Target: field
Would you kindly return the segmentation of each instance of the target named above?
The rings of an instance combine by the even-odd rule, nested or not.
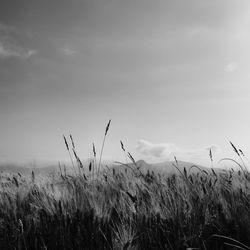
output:
[[[179,162],[175,159],[171,164],[175,172],[156,172],[154,168],[141,161],[136,162],[131,154],[126,151],[121,141],[121,147],[131,163],[120,163],[115,166],[102,166],[102,154],[110,122],[106,128],[99,161],[97,161],[95,146],[93,143],[93,160],[84,165],[77,154],[72,136],[70,135],[72,150],[65,136],[63,137],[72,164],[71,169],[75,171],[69,172],[67,167],[59,164],[58,171],[47,175],[34,172],[16,173],[9,174],[2,172],[0,176],[1,181],[0,198],[0,249],[13,250],[30,249],[39,250],[122,249],[184,249],[188,250],[195,249],[209,250],[224,249],[250,249],[250,175],[243,161],[244,154],[231,143],[231,145],[241,161],[241,164],[231,159],[227,159],[236,164],[239,169],[223,170],[201,167]],[[210,159],[213,164],[213,156],[210,150]]]
[[[65,173],[62,167],[60,173],[44,178],[33,173],[29,176],[20,174],[14,174],[1,177],[0,210],[0,249],[124,249],[249,249],[250,243],[250,174],[245,170],[220,172],[199,170],[195,172],[185,170],[179,174],[167,175],[162,175],[149,171],[143,173],[134,162],[122,170],[112,169],[101,172],[96,176],[92,175],[94,166],[79,168],[79,173],[72,175]]]

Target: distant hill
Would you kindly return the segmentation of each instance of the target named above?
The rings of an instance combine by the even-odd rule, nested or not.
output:
[[[136,161],[136,167],[138,167],[141,171],[145,173],[148,171],[154,171],[155,173],[166,174],[175,174],[179,173],[179,169],[182,173],[185,167],[188,173],[190,172],[195,173],[200,172],[200,169],[211,173],[211,169],[203,166],[193,164],[193,163],[181,161],[178,161],[178,169],[174,165],[172,165],[177,163],[173,161],[167,161],[159,163],[148,163],[143,160]],[[0,173],[11,173],[18,174],[18,173],[26,175],[26,174],[30,175],[33,170],[35,174],[42,174],[46,175],[52,173],[56,173],[60,172],[58,164],[45,164],[39,167],[35,166],[28,165],[8,164],[0,164]],[[103,165],[107,165],[110,169],[114,169],[119,172],[120,171],[124,172],[125,168],[129,171],[135,168],[135,165],[132,163],[127,164],[117,163],[113,163],[109,162],[109,163]],[[72,164],[68,164],[66,168],[66,173],[72,173],[73,169],[71,165]],[[85,169],[88,169],[89,161],[84,161],[83,164]],[[224,169],[214,168],[214,172],[220,172]],[[62,167],[62,171],[64,171],[64,167]]]
[[[0,165],[0,172],[9,173],[11,173],[18,174],[18,173],[26,175],[27,174],[31,174],[31,173],[33,170],[35,174],[48,174],[53,172],[57,172],[60,171],[58,166],[52,165],[53,166],[39,167],[28,167],[22,166],[15,164],[4,164]]]
[[[58,163],[54,162],[53,163],[43,162],[38,162],[40,163],[33,165],[35,164],[27,163],[28,164],[22,163],[4,163],[0,164],[0,173],[10,173],[17,174],[19,173],[24,175],[28,175],[32,173],[32,171],[36,174],[49,175],[47,174],[54,173],[60,173],[60,169]],[[72,166],[72,163],[62,163],[61,165],[61,169],[64,174],[64,166],[66,166],[66,171],[69,175],[70,174],[74,173],[74,170]],[[86,159],[82,161],[84,168],[87,174],[89,163],[91,159]],[[102,165],[107,165],[109,166],[113,164],[111,162],[103,161]],[[75,164],[74,162],[77,173],[78,173],[78,168],[76,162]]]
[[[127,170],[137,167],[144,173],[148,171],[154,171],[155,173],[166,174],[176,174],[180,173],[179,170],[183,173],[185,167],[187,172],[194,173],[196,173],[202,171],[211,172],[211,169],[206,167],[188,162],[180,161],[178,161],[178,169],[173,165],[176,165],[176,162],[172,161],[167,161],[159,163],[153,163],[153,164],[145,162],[144,160],[140,160],[136,162],[136,166],[132,163],[126,164],[119,164],[119,163],[113,166],[113,168],[119,172],[120,171],[125,171],[123,170],[127,168]],[[213,168],[215,172],[219,172],[223,171],[223,169],[215,168]]]

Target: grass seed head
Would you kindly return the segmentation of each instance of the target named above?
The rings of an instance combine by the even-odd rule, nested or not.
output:
[[[65,136],[63,134],[64,141],[67,149],[69,152],[69,148],[67,140]]]
[[[96,150],[94,142],[93,144],[93,154],[95,158],[96,156]]]
[[[106,136],[110,126],[111,120],[112,119],[110,119],[106,127],[105,132],[105,136]]]
[[[242,150],[240,149],[239,148],[239,153],[243,156],[245,156]]]
[[[70,133],[71,144],[72,142],[72,146],[75,150],[75,146],[73,138],[71,134]]]
[[[76,159],[77,161],[78,159],[78,157],[74,149],[73,150],[74,155]]]
[[[211,148],[210,147],[209,154],[209,156],[212,163],[213,161],[213,157]]]
[[[124,152],[125,152],[125,150],[123,142],[120,140],[121,147]]]
[[[238,156],[240,156],[239,152],[232,142],[230,140],[230,143],[232,147]]]

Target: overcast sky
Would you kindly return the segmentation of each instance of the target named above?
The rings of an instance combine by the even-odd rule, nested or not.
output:
[[[154,159],[159,160],[167,158],[176,153],[181,157],[184,151],[186,156],[196,151],[195,156],[211,147],[217,152],[227,152],[230,148],[227,141],[231,140],[249,155],[250,151],[250,21],[250,2],[246,0],[167,0],[161,1],[138,0],[1,0],[0,7],[0,161],[60,160],[68,159],[61,136],[70,134],[74,135],[79,154],[83,159],[91,156],[91,145],[94,141],[99,152],[107,120],[112,119],[103,157],[115,159],[123,156],[119,143],[121,138],[126,148],[137,158]],[[165,147],[164,154],[157,152],[159,144]]]

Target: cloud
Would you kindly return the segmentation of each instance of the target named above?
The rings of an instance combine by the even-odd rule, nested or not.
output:
[[[72,55],[76,53],[76,51],[71,48],[67,47],[63,48],[63,50],[64,55],[68,56],[66,55]]]
[[[178,150],[174,144],[169,144],[165,143],[155,144],[150,143],[144,140],[139,140],[138,142],[137,151],[143,155],[148,156],[150,156],[158,158],[163,158],[168,157],[172,154],[177,152]]]
[[[155,144],[148,142],[144,140],[139,140],[137,146],[137,150],[141,156],[142,157],[146,160],[155,162],[159,161],[170,160],[170,161],[174,159],[174,155],[178,160],[192,162],[198,164],[202,164],[206,165],[209,164],[210,160],[209,155],[210,150],[211,150],[213,157],[214,160],[217,160],[217,158],[220,158],[222,152],[220,146],[219,146],[215,144],[202,148],[192,149],[182,149],[170,143],[163,143]]]
[[[3,23],[0,23],[0,32],[1,34],[5,34],[14,33],[12,32],[16,33],[16,28],[13,26],[7,25]]]
[[[36,50],[22,46],[18,41],[23,38],[27,36],[27,34],[22,32],[15,27],[13,26],[7,25],[3,23],[0,23],[0,59],[12,58],[14,57],[23,59],[27,59],[36,54],[37,52]]]
[[[3,59],[14,57],[20,58],[23,59],[27,59],[36,54],[37,52],[36,50],[23,48],[19,46],[11,44],[7,44],[3,42],[0,41],[0,58]]]
[[[236,70],[239,66],[238,63],[233,61],[234,62],[230,62],[229,65],[228,63],[224,69],[226,72],[232,72]]]

